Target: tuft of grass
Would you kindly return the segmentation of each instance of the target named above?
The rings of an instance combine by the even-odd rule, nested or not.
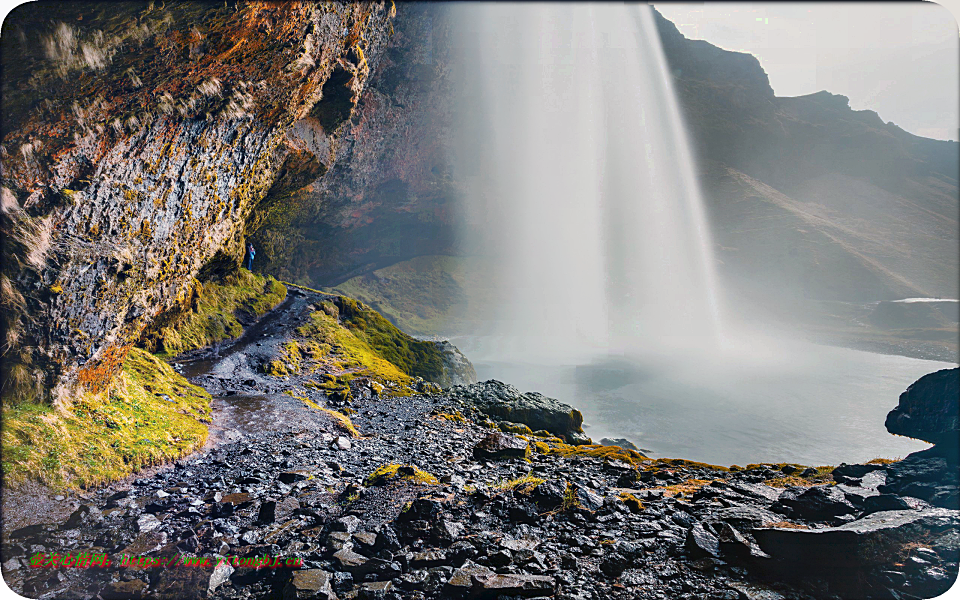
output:
[[[237,316],[260,317],[286,299],[287,288],[272,277],[260,276],[243,268],[215,282],[195,283],[192,290],[183,300],[184,305],[181,310],[161,317],[156,328],[141,339],[140,345],[164,359],[170,358],[187,351],[206,347],[224,340],[238,337],[244,329]]]
[[[494,487],[497,489],[502,490],[507,490],[511,491],[516,490],[524,493],[528,493],[546,481],[545,479],[533,476],[529,474],[512,480],[504,481]]]
[[[455,410],[454,412],[450,413],[442,413],[442,412],[432,415],[436,418],[446,420],[451,422],[463,424],[470,421],[462,415],[459,410]]]
[[[564,511],[578,507],[580,503],[577,497],[575,486],[568,482],[567,483],[561,506],[559,510]]]
[[[412,465],[389,464],[380,467],[365,478],[364,483],[366,487],[381,485],[393,480],[411,481],[415,483],[429,485],[438,485],[439,482],[435,476]],[[405,471],[401,473],[401,468]]]
[[[530,427],[524,424],[504,421],[497,424],[501,432],[527,435],[534,435],[534,433]]]
[[[791,522],[787,521],[779,521],[777,522],[769,522],[763,523],[763,527],[781,528],[790,529],[809,529],[809,527],[805,525]]]
[[[865,464],[876,465],[886,465],[898,462],[902,459],[899,458],[895,459],[881,458],[876,458],[866,462]]]
[[[551,445],[544,442],[534,442],[533,443],[537,450],[544,454],[553,454],[565,457],[586,457],[604,460],[619,460],[637,467],[650,461],[649,459],[637,451],[621,448],[617,446],[585,445],[575,446],[563,443],[555,443]],[[547,451],[542,451],[545,446]]]
[[[630,510],[632,513],[640,513],[644,508],[642,502],[632,494],[626,492],[621,492],[619,497]]]
[[[11,484],[33,479],[57,489],[95,486],[115,480],[146,467],[179,458],[202,446],[208,434],[206,425],[210,422],[210,395],[203,389],[190,384],[167,364],[142,349],[131,348],[120,373],[105,392],[83,391],[61,408],[32,404],[2,410],[3,473]]]
[[[326,413],[334,419],[340,427],[352,437],[357,438],[361,437],[359,432],[354,425],[348,416],[340,412],[320,406],[308,399],[303,397],[298,397],[306,404],[314,409],[322,411]]]
[[[709,484],[715,480],[695,479],[692,478],[676,484],[664,486],[656,489],[664,489],[664,497],[690,495],[697,491],[701,488]]]

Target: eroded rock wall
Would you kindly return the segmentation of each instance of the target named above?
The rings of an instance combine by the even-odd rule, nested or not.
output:
[[[196,276],[232,268],[242,259],[246,237],[283,195],[322,176],[339,156],[343,130],[392,31],[393,3],[101,3],[37,2],[21,6],[8,17],[2,41],[4,79],[2,160],[4,396],[11,400],[62,394],[75,382],[100,390],[109,382],[129,348],[157,316],[187,301]]]

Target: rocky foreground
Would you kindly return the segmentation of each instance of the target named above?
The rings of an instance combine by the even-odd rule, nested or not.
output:
[[[265,374],[262,366],[312,296],[301,291],[274,316],[195,379],[216,394],[213,445],[152,475],[126,481],[91,495],[63,522],[39,522],[4,533],[2,567],[7,584],[24,596],[46,598],[556,598],[560,599],[649,598],[805,599],[810,598],[926,598],[945,592],[956,577],[960,555],[960,518],[957,506],[955,408],[931,415],[932,399],[956,389],[956,369],[927,376],[908,390],[889,422],[903,433],[936,441],[935,447],[897,462],[822,468],[793,465],[755,465],[732,469],[680,460],[650,459],[631,449],[584,444],[578,412],[560,402],[492,381],[440,390],[424,382],[413,395],[394,394],[371,382],[353,381],[348,395],[301,385],[303,378]],[[30,566],[83,552],[107,556],[109,567]],[[124,557],[152,557],[157,563],[123,564]],[[211,559],[200,566],[185,566],[186,556]],[[273,567],[252,562],[268,556]]]

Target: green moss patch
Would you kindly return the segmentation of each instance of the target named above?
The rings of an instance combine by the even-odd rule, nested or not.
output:
[[[353,377],[368,376],[376,380],[405,387],[412,382],[412,378],[370,346],[357,330],[342,326],[337,317],[322,309],[330,303],[324,302],[320,310],[311,313],[309,322],[297,329],[297,334],[321,348],[325,347],[330,349],[324,358],[327,368],[348,372],[337,376],[329,375],[324,382],[316,385],[329,391],[342,389]],[[413,392],[408,389],[407,393]]]
[[[259,276],[243,268],[217,281],[195,284],[191,297],[184,300],[189,303],[186,309],[161,318],[158,327],[141,340],[141,346],[164,358],[172,357],[187,351],[202,348],[224,340],[238,337],[244,330],[238,317],[254,318],[263,315],[285,299],[287,290],[285,286],[271,277]]]
[[[344,296],[338,296],[334,300],[343,325],[361,339],[380,356],[395,365],[406,374],[415,377],[419,376],[428,381],[440,381],[443,374],[443,364],[441,352],[435,343],[416,339],[404,333],[377,312],[358,301]]]
[[[379,468],[369,475],[364,481],[364,485],[368,487],[384,484],[393,480],[400,480],[429,485],[438,485],[439,482],[435,476],[412,465],[388,464]]]
[[[325,408],[320,406],[306,398],[300,398],[310,407],[328,414],[338,425],[346,433],[355,438],[361,437],[358,431],[349,416],[334,410]]]
[[[120,374],[106,391],[101,393],[83,392],[65,407],[57,409],[48,406],[30,405],[4,409],[2,426],[3,470],[8,482],[14,484],[30,479],[39,481],[57,489],[94,486],[115,480],[146,467],[179,458],[201,447],[207,438],[207,425],[210,421],[210,395],[201,388],[190,384],[167,364],[143,350],[132,347]]]

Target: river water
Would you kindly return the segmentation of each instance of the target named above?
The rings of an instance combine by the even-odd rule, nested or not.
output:
[[[863,462],[875,458],[897,458],[930,446],[923,442],[889,434],[883,425],[887,413],[897,405],[899,395],[920,376],[955,364],[808,344],[795,344],[781,361],[775,358],[714,362],[694,359],[686,362],[639,360],[616,356],[580,364],[538,364],[499,360],[486,352],[474,362],[480,381],[492,378],[511,383],[523,391],[539,391],[581,409],[587,424],[586,433],[596,441],[604,437],[626,437],[653,456],[683,458],[724,465],[766,462],[792,462],[815,465]]]

